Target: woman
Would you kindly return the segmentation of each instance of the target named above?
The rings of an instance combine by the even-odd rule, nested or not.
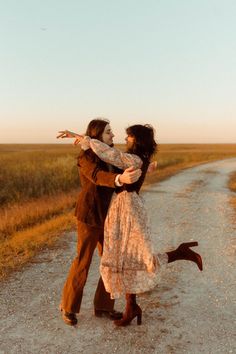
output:
[[[144,207],[143,201],[138,194],[146,175],[151,158],[156,151],[157,145],[154,139],[154,132],[152,127],[148,125],[134,125],[126,129],[127,136],[126,140],[128,152],[124,153],[97,140],[87,137],[77,136],[76,144],[79,141],[83,149],[90,148],[101,160],[114,165],[123,170],[128,167],[141,168],[142,172],[140,179],[131,185],[125,185],[118,191],[114,193],[110,204],[104,227],[104,245],[100,268],[102,278],[106,289],[110,294],[112,298],[117,298],[126,293],[126,308],[122,319],[114,321],[117,326],[127,326],[133,319],[137,317],[137,323],[141,325],[142,311],[136,302],[136,294],[145,292],[154,288],[157,284],[161,266],[167,263],[182,259],[190,260],[196,263],[201,271],[202,269],[202,261],[200,256],[188,247],[197,246],[197,242],[193,242],[181,244],[176,250],[162,254],[155,254],[152,247],[151,238],[146,211]]]

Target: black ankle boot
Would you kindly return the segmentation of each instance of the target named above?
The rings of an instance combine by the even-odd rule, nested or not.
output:
[[[198,246],[198,242],[190,242],[186,243],[182,243],[177,249],[173,251],[167,252],[168,258],[168,263],[175,262],[173,261],[180,260],[187,260],[195,262],[200,270],[202,271],[203,269],[202,260],[201,256],[197,253],[191,250],[190,247]]]
[[[126,294],[126,308],[122,319],[114,321],[115,325],[118,326],[125,326],[129,325],[134,318],[137,317],[137,324],[140,325],[141,325],[142,319],[142,312],[141,308],[137,305],[136,300],[136,294]]]

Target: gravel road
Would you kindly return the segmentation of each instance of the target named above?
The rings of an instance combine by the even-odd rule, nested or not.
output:
[[[173,248],[181,242],[199,240],[199,246],[196,250],[203,256],[204,272],[199,272],[197,266],[191,262],[181,261],[170,264],[163,270],[160,284],[151,292],[138,296],[138,301],[143,310],[143,322],[141,326],[137,326],[135,321],[127,328],[116,328],[109,319],[93,317],[92,300],[98,277],[99,257],[95,254],[85,289],[81,312],[78,318],[80,323],[75,328],[65,325],[60,316],[58,309],[62,287],[76,249],[76,233],[67,233],[59,242],[57,248],[44,252],[22,270],[14,274],[5,282],[1,284],[0,296],[1,306],[0,329],[0,354],[23,353],[61,354],[90,353],[184,353],[236,353],[236,285],[235,280],[236,228],[235,217],[229,203],[230,193],[226,186],[229,173],[236,170],[236,158],[222,161],[206,164],[185,171],[161,183],[153,185],[142,192],[149,212],[153,235],[153,240],[156,250],[164,252]],[[116,302],[116,309],[122,310],[124,304],[122,299]]]

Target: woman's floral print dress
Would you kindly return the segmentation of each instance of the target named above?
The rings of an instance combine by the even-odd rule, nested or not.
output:
[[[124,190],[119,193],[114,192],[109,208],[104,227],[104,244],[100,267],[101,275],[107,292],[111,293],[111,298],[117,298],[126,293],[138,294],[153,289],[158,283],[161,265],[166,264],[168,259],[167,254],[154,254],[152,246],[151,237],[147,215],[143,200],[136,191],[130,191]],[[86,142],[98,157],[102,160],[123,170],[129,167],[141,168],[144,162],[136,155],[122,152],[103,143],[98,140],[85,137],[84,142]]]

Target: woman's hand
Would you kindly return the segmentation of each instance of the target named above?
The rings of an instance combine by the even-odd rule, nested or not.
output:
[[[84,136],[78,136],[80,137],[77,136],[74,142],[74,146],[75,145],[81,144],[80,143],[84,138]]]
[[[90,148],[90,139],[92,139],[88,136],[84,136],[80,135],[82,136],[77,136],[75,142],[74,140],[74,145],[76,145],[80,144],[82,150],[86,151],[87,150]]]
[[[59,131],[59,136],[58,134],[57,138],[75,138],[74,145],[76,145],[80,144],[82,149],[85,150],[89,149],[90,147],[89,142],[90,138],[83,135],[78,134],[74,132],[67,130],[62,130],[64,131]]]
[[[74,132],[68,130],[65,130],[57,132],[60,134],[56,137],[59,138],[75,138],[76,140],[78,139],[82,140],[83,138],[83,136]]]

